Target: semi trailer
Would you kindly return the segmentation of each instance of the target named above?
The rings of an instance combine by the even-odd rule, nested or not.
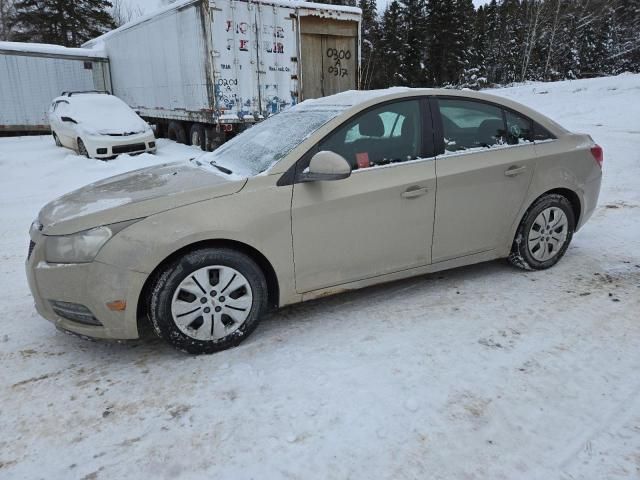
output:
[[[49,124],[47,115],[52,99],[58,96],[64,91],[111,90],[108,59],[102,51],[93,49],[75,48],[66,48],[62,46],[11,42],[0,42],[0,135],[21,132],[49,132]]]
[[[109,59],[112,91],[156,127],[157,135],[210,150],[255,122],[306,99],[330,95],[342,91],[359,88],[361,10],[353,7],[280,0],[180,0],[88,42],[83,46],[105,52]]]

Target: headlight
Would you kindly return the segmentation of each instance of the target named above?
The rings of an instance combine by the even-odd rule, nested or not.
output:
[[[31,237],[37,231],[42,231],[43,227],[41,223],[37,220],[37,219],[33,221],[30,227],[29,233]]]
[[[140,220],[139,218],[131,221],[122,222],[106,226],[97,227],[70,235],[47,236],[45,242],[45,258],[48,263],[87,263],[93,261],[101,249],[111,237],[128,226]]]

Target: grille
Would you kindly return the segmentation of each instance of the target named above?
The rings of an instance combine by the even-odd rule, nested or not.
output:
[[[36,244],[32,241],[31,240],[29,244],[27,260],[29,260],[32,254]]]
[[[146,147],[144,143],[138,143],[136,144],[124,145],[111,147],[113,154],[127,153],[141,151],[145,151]]]

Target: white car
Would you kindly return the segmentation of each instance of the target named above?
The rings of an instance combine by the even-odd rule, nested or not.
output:
[[[157,146],[152,128],[120,99],[105,92],[66,92],[52,102],[49,112],[50,125],[56,145],[70,148],[87,157],[101,159],[111,158],[123,153],[136,154],[146,152],[155,153]]]

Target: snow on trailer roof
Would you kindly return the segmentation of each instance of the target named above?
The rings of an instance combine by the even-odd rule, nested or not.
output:
[[[90,40],[83,45],[83,47],[100,46],[101,43],[115,34],[128,29],[172,11],[181,9],[189,5],[198,3],[203,0],[178,0],[135,19],[123,25],[100,36]],[[308,11],[334,12],[361,16],[362,12],[361,8],[346,6],[316,3],[303,1],[287,0],[234,0],[237,1],[244,1],[248,3],[259,3],[261,4],[304,9]]]
[[[96,48],[73,48],[50,44],[18,42],[12,42],[0,41],[0,52],[4,53],[11,52],[30,54],[38,54],[54,56],[82,57],[87,58],[93,58],[106,59],[106,54],[102,49]]]

